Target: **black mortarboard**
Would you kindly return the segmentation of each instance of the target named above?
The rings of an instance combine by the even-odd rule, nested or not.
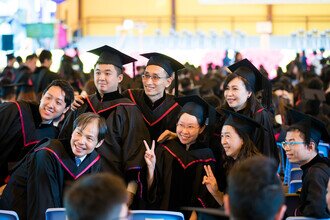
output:
[[[313,139],[317,145],[321,139],[322,140],[327,143],[330,143],[330,138],[325,125],[323,122],[314,117],[310,115],[308,115],[293,109],[289,109],[288,114],[288,118],[290,126],[289,129],[295,128],[299,130],[304,133],[307,141],[310,142],[310,139]]]
[[[153,52],[154,53],[149,53],[139,54],[149,59],[147,66],[150,65],[156,65],[162,67],[167,73],[170,77],[172,76],[173,72],[177,72],[177,71],[182,69],[185,68],[181,63],[174,59],[161,53]],[[176,73],[174,83],[175,83],[174,88],[175,86],[175,96],[178,97],[178,73]]]
[[[9,54],[6,55],[7,59],[8,60],[15,59],[15,57],[13,53]]]
[[[316,100],[322,102],[324,102],[326,100],[324,91],[322,90],[314,89],[304,88],[303,91],[303,99],[308,100]]]
[[[215,113],[215,109],[207,103],[204,99],[197,95],[193,95],[191,96],[187,96],[179,97],[175,98],[175,99],[182,108],[181,112],[187,113],[194,116],[203,124],[209,116],[209,111],[214,111]]]
[[[247,133],[251,139],[253,135],[256,128],[262,128],[265,130],[266,130],[263,126],[254,120],[246,116],[233,111],[228,110],[224,109],[220,109],[227,115],[226,121],[225,119],[224,125],[229,125],[242,132],[243,133]]]
[[[269,80],[247,59],[246,58],[242,60],[228,67],[228,68],[231,72],[236,74],[246,79],[254,92],[257,92],[261,90],[264,90],[263,97],[263,104],[265,104],[267,108],[269,108],[271,103],[271,84]]]
[[[5,97],[9,94],[15,94],[15,88],[16,84],[10,83],[12,82],[8,79],[4,78],[5,79],[1,79],[0,84],[0,97]]]
[[[156,65],[161,67],[166,71],[169,76],[172,76],[173,72],[177,72],[179,70],[185,68],[181,63],[174,59],[161,53],[154,52],[152,53],[148,53],[140,54],[140,55],[149,59],[147,66],[150,65]]]
[[[206,208],[188,207],[183,207],[182,210],[192,211],[196,211],[197,215],[197,220],[229,220],[229,218],[225,213],[223,210],[212,208]]]
[[[111,64],[118,67],[122,69],[123,67],[123,65],[133,62],[137,61],[137,60],[113,48],[107,45],[104,45],[104,46],[91,50],[87,51],[89,52],[99,56],[98,61],[97,59],[97,64]]]
[[[246,79],[252,88],[254,92],[255,92],[259,91],[263,89],[262,84],[262,79],[265,78],[261,73],[247,58],[244,59],[228,67],[232,73],[235,73],[240,76]]]

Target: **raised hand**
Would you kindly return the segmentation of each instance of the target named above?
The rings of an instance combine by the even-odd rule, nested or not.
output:
[[[219,191],[217,183],[216,178],[215,178],[211,168],[210,165],[204,165],[204,169],[206,173],[206,176],[203,177],[203,181],[202,184],[205,184],[209,192],[213,195],[214,195]]]
[[[144,157],[146,163],[148,168],[148,181],[147,179],[149,189],[152,184],[154,179],[154,173],[156,161],[155,150],[155,140],[152,141],[151,149],[148,144],[145,140],[143,141],[146,148],[145,154]]]
[[[88,98],[87,97],[86,95],[78,95],[74,97],[74,101],[71,105],[71,110],[74,111],[81,107],[84,103],[84,99]]]
[[[176,133],[169,131],[171,130],[166,130],[158,137],[157,141],[158,143],[162,143],[167,140],[171,140],[176,138],[177,137]]]
[[[145,154],[144,157],[146,163],[148,167],[148,169],[150,169],[154,170],[155,168],[156,161],[155,150],[155,142],[153,139],[151,147],[151,149],[148,144],[145,140],[143,141],[146,148]]]

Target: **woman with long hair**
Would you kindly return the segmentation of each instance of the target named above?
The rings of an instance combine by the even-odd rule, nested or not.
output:
[[[223,205],[223,196],[227,186],[226,179],[227,176],[232,167],[237,163],[242,161],[246,159],[257,155],[261,155],[260,153],[252,141],[250,137],[254,132],[256,128],[263,129],[261,125],[253,120],[243,115],[239,114],[235,112],[224,110],[228,116],[221,130],[221,143],[225,152],[225,162],[224,160],[225,175],[218,176],[218,175],[215,176],[210,166],[204,166],[206,174],[203,178],[203,184],[205,184],[208,190],[217,202],[221,205]],[[220,183],[218,187],[218,182]]]
[[[273,115],[270,111],[270,106],[272,97],[271,94],[271,87],[268,79],[260,73],[258,69],[248,60],[246,59],[227,67],[233,72],[226,77],[224,84],[224,94],[225,102],[222,108],[239,113],[251,118],[262,125],[266,129],[257,129],[252,139],[259,151],[263,154],[269,157],[274,158],[279,162],[279,155],[275,140],[272,123],[272,119]],[[262,104],[256,97],[256,93],[262,90]]]

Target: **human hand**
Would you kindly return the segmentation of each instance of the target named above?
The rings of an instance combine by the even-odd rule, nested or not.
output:
[[[206,176],[203,177],[203,181],[202,184],[205,184],[209,192],[213,195],[217,194],[219,191],[217,183],[216,178],[215,178],[211,168],[210,165],[204,165],[204,169],[206,173]]]
[[[74,111],[81,107],[84,103],[84,99],[88,98],[87,97],[86,95],[78,95],[74,97],[74,101],[71,105],[71,110]]]
[[[171,130],[166,130],[158,137],[157,141],[158,143],[162,143],[167,140],[171,140],[176,138],[177,137],[176,133],[169,131]]]

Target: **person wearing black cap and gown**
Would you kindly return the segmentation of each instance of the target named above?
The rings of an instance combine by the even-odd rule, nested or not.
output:
[[[63,201],[64,191],[75,181],[84,175],[93,173],[100,172],[101,166],[100,155],[94,150],[102,145],[107,129],[105,119],[96,114],[90,112],[81,115],[74,121],[74,131],[69,139],[52,139],[46,138],[40,141],[16,166],[6,187],[0,199],[0,209],[13,210],[17,212],[21,220],[39,219],[37,220],[45,219],[45,213],[48,208],[64,207]]]
[[[140,55],[149,59],[145,71],[142,75],[143,90],[141,89],[128,89],[123,95],[130,98],[140,109],[143,115],[143,117],[150,133],[151,139],[158,140],[159,136],[166,130],[169,130],[175,133],[175,123],[181,108],[178,103],[174,101],[174,96],[169,94],[165,91],[171,84],[174,78],[174,74],[179,70],[185,68],[182,64],[170,57],[160,53],[146,53]]]
[[[147,143],[145,143],[147,149],[145,157],[148,167],[150,167],[148,175],[151,180],[148,184],[150,193],[149,200],[153,202],[156,209],[171,210],[180,211],[181,206],[206,207],[212,206],[217,203],[207,191],[205,186],[202,185],[202,180],[204,173],[203,165],[208,165],[215,166],[215,159],[212,151],[208,146],[207,135],[202,134],[207,124],[207,118],[209,114],[209,110],[214,110],[203,99],[198,96],[189,96],[177,98],[178,103],[183,107],[179,115],[176,128],[177,138],[172,140],[166,141],[155,148],[153,145],[150,151]],[[188,220],[190,213],[185,213],[185,216]],[[155,157],[155,160],[150,159]]]
[[[11,166],[24,157],[27,152],[37,143],[44,138],[57,138],[59,133],[58,123],[63,119],[64,115],[69,108],[74,97],[72,88],[69,83],[63,80],[55,80],[44,90],[39,106],[37,103],[24,101],[10,102],[4,103],[0,105],[0,125],[1,129],[0,136],[0,186],[4,183],[8,173],[8,167],[11,171]]]
[[[145,164],[144,159],[144,149],[143,140],[149,141],[150,138],[148,130],[143,120],[141,113],[135,103],[121,95],[118,90],[118,85],[122,79],[122,71],[123,65],[136,61],[135,59],[111,47],[106,45],[89,51],[90,52],[99,56],[95,65],[94,76],[94,82],[97,89],[97,93],[89,96],[84,99],[81,97],[76,97],[74,104],[78,109],[70,113],[65,121],[59,137],[68,137],[72,130],[72,122],[81,114],[85,112],[93,112],[103,116],[106,120],[109,130],[102,147],[98,152],[100,153],[102,162],[102,169],[107,172],[111,172],[122,177],[128,185],[127,188],[130,193],[130,199],[133,199],[133,195],[137,192],[139,186],[138,196],[141,197],[141,191],[140,172]]]
[[[317,147],[320,141],[321,140],[327,143],[330,143],[330,137],[325,127],[324,123],[315,118],[292,109],[290,109],[288,114],[291,120],[291,125],[287,131],[285,142],[282,142],[282,146],[286,153],[287,158],[291,162],[298,163],[303,171],[302,180],[302,187],[300,197],[300,204],[296,211],[296,215],[301,215],[316,218],[330,218],[330,213],[327,207],[326,200],[327,186],[330,176],[330,163],[329,159],[320,156],[317,151]]]
[[[227,189],[227,177],[230,171],[235,164],[244,160],[250,157],[262,154],[258,150],[254,144],[251,139],[256,129],[263,129],[261,125],[255,121],[250,118],[238,113],[231,111],[227,110],[223,110],[227,117],[221,130],[221,143],[226,155],[224,163],[225,173],[221,172],[216,172],[215,176],[210,166],[206,166],[204,167],[206,174],[203,179],[203,184],[205,184],[208,190],[221,206],[223,205],[223,196]],[[221,167],[216,167],[217,170],[222,169]]]
[[[16,84],[12,84],[10,80],[6,78],[4,78],[0,80],[0,104],[6,102],[11,102],[16,101],[16,88],[15,90]]]
[[[4,78],[8,79],[12,82],[13,82],[16,76],[16,69],[14,68],[14,64],[16,60],[16,59],[13,53],[9,54],[7,54],[7,66],[2,70],[4,71],[0,74],[0,78]]]
[[[224,93],[225,103],[223,108],[240,113],[253,119],[264,127],[266,129],[257,129],[253,138],[253,141],[261,153],[268,157],[275,158],[279,163],[279,153],[276,145],[271,117],[274,117],[268,109],[270,107],[271,99],[271,86],[268,79],[264,77],[254,65],[249,60],[245,59],[228,67],[232,73],[227,76],[224,85]],[[265,106],[259,103],[255,96],[255,93],[263,89],[263,97],[262,101]]]

